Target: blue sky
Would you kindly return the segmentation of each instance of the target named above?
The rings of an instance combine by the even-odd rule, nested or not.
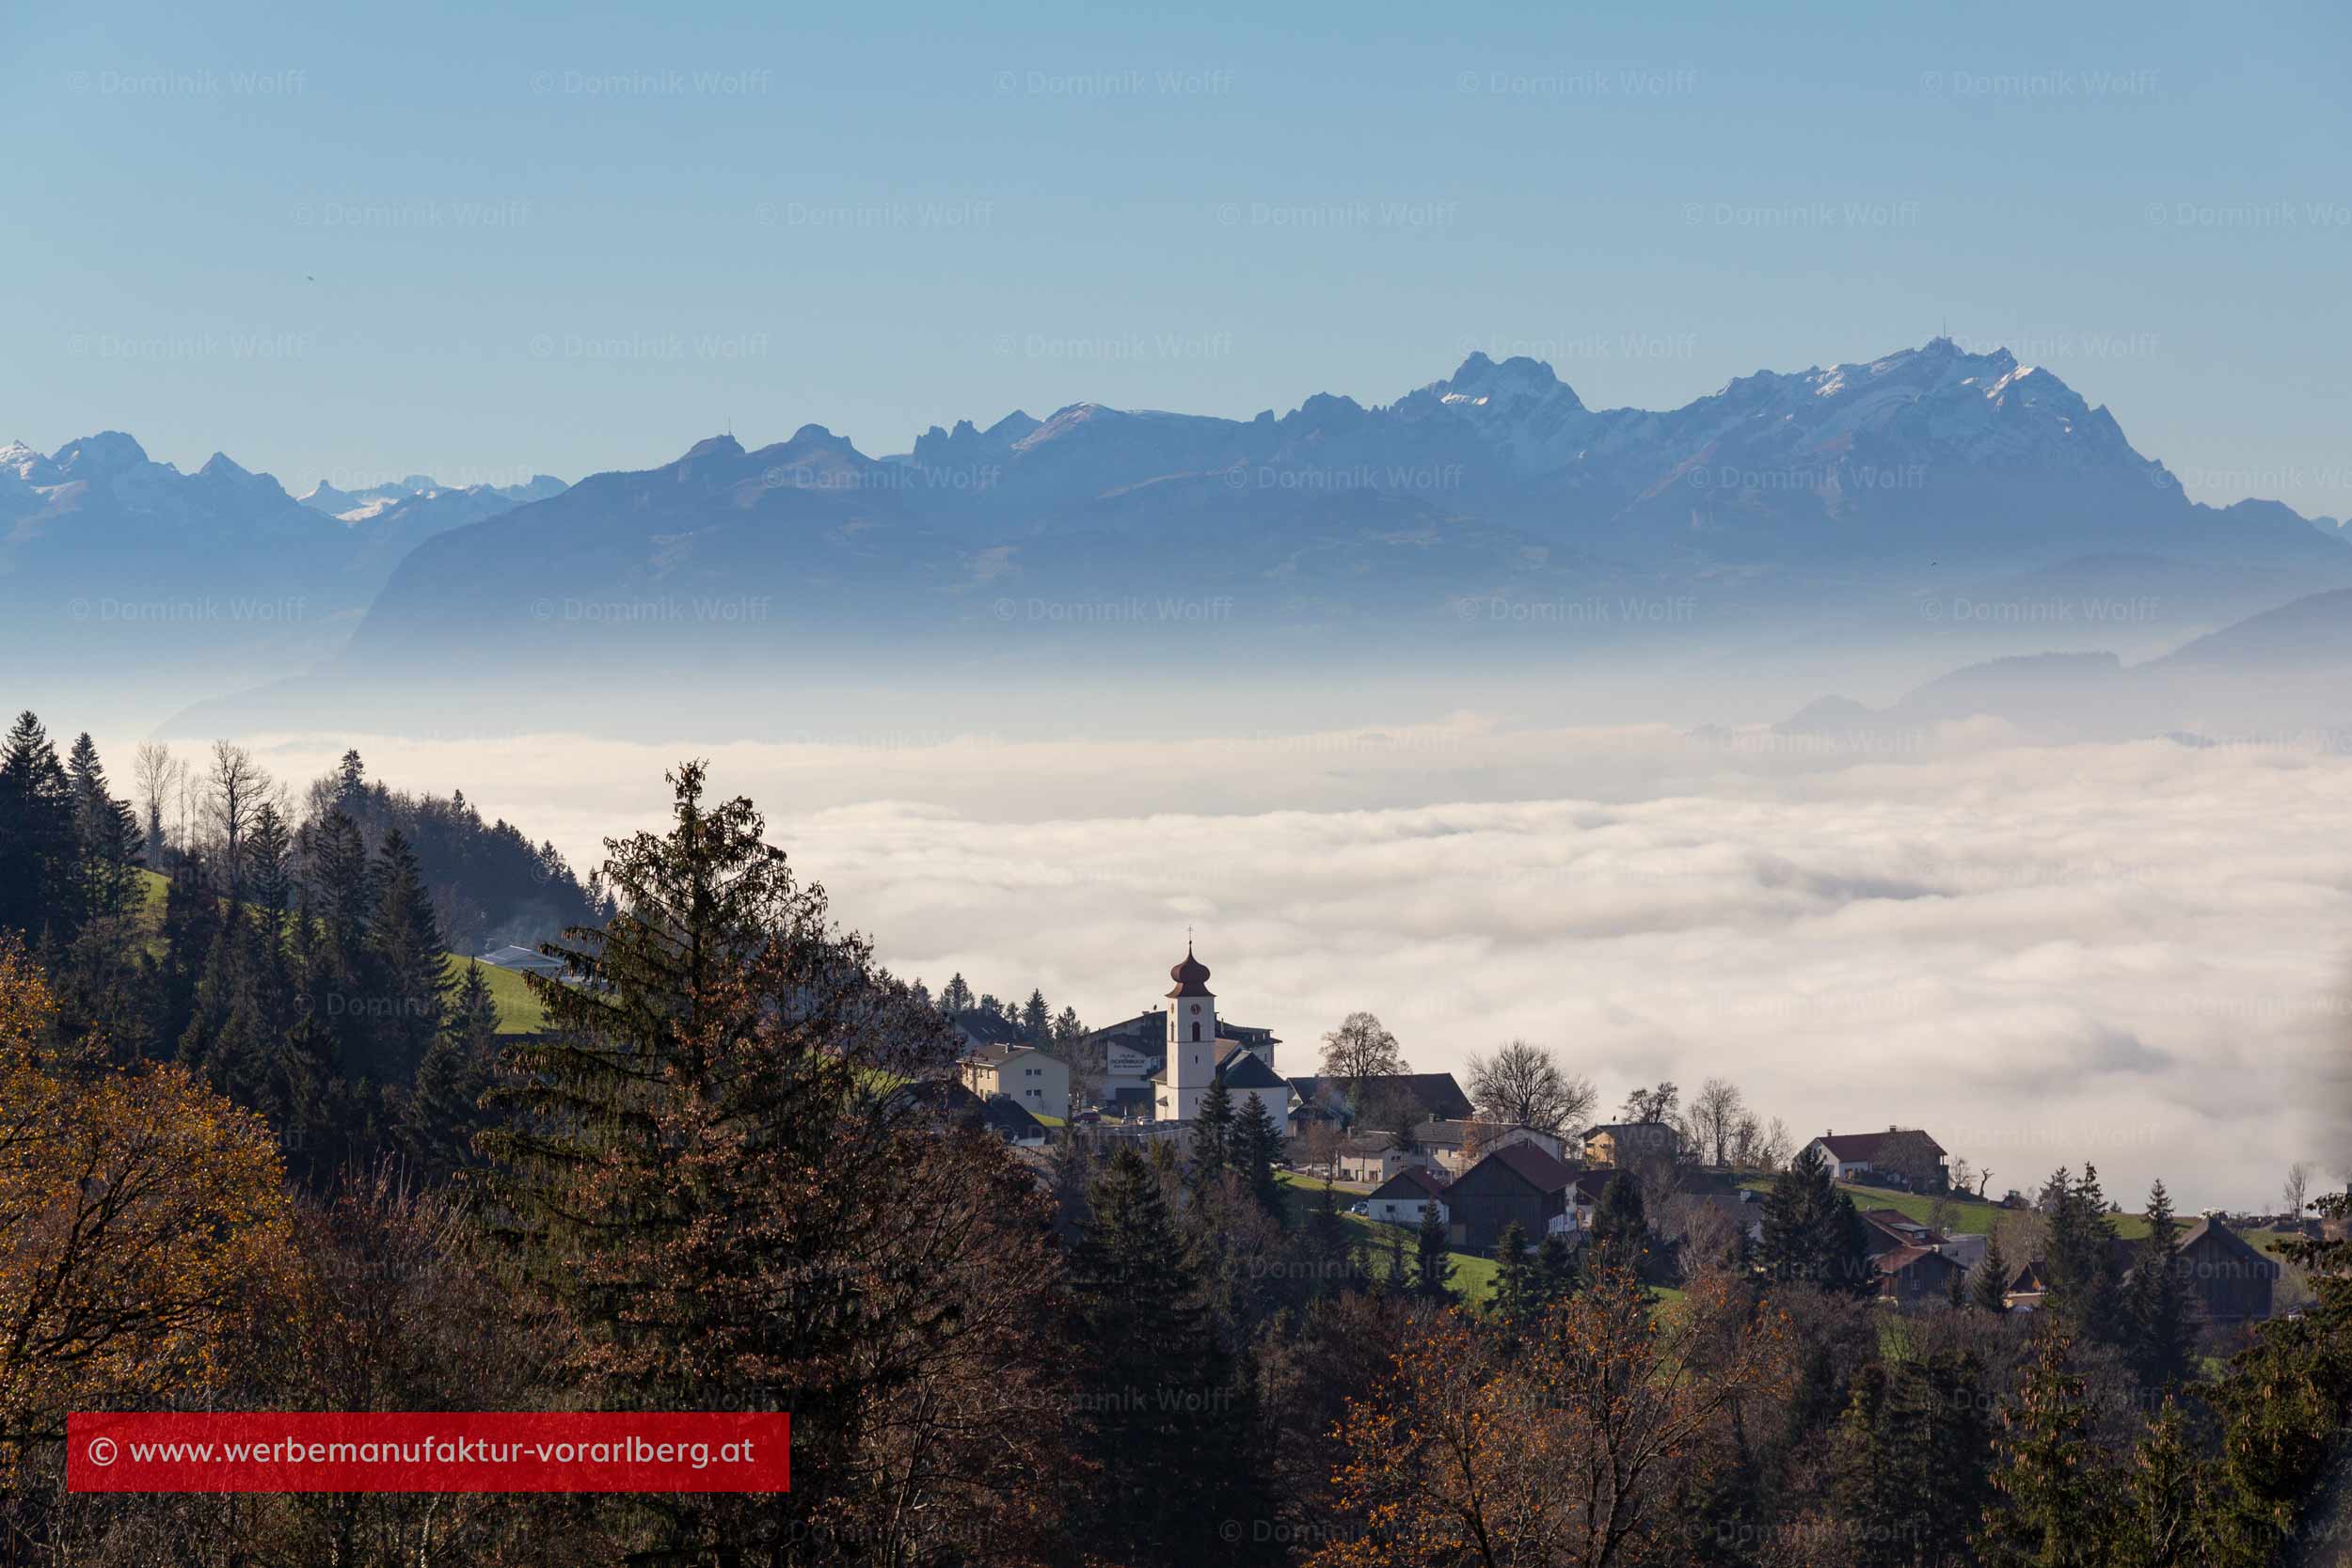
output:
[[[2341,7],[1824,6],[1794,10],[1387,4],[1110,12],[1097,6],[862,7],[806,16],[771,6],[471,8],[19,7],[0,72],[4,318],[0,433],[46,449],[98,428],[129,429],[157,456],[192,467],[216,448],[298,488],[424,468],[455,481],[655,465],[728,423],[750,445],[820,421],[873,452],[902,451],[924,426],[1087,400],[1246,416],[1327,389],[1380,402],[1448,372],[1470,347],[1543,356],[1594,405],[1675,405],[1750,371],[1867,357],[1949,331],[2056,370],[2208,500],[2272,494],[2312,515],[2352,513],[2352,107],[2344,67],[2352,30]]]

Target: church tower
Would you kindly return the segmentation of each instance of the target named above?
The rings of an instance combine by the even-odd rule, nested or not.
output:
[[[1176,986],[1168,992],[1164,1083],[1156,1114],[1163,1119],[1191,1121],[1197,1115],[1199,1104],[1216,1076],[1218,1032],[1214,994],[1205,986],[1211,972],[1193,956],[1188,941],[1186,958],[1168,972]]]

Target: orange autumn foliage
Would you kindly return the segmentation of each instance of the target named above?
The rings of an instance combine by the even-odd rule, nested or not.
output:
[[[1518,1344],[1461,1311],[1441,1314],[1397,1359],[1392,1378],[1370,1399],[1352,1402],[1337,1434],[1347,1455],[1333,1478],[1343,1527],[1310,1561],[1316,1568],[1394,1568],[1441,1562],[1519,1568],[1621,1568],[1688,1560],[1670,1499],[1715,1429],[1740,1402],[1773,1400],[1786,1392],[1785,1321],[1768,1307],[1754,1310],[1728,1276],[1708,1276],[1676,1308],[1655,1309],[1633,1275],[1605,1268]]]
[[[237,1324],[284,1279],[292,1254],[290,1214],[278,1151],[265,1123],[215,1095],[176,1066],[129,1071],[101,1067],[103,1051],[73,1051],[62,1062],[42,1053],[55,1006],[41,975],[18,948],[0,946],[0,1472],[21,1460],[24,1444],[61,1438],[69,1410],[151,1402],[202,1390]]]

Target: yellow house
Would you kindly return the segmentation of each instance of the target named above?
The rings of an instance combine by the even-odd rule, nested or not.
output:
[[[1071,1072],[1067,1064],[1032,1046],[1014,1044],[987,1045],[962,1060],[958,1067],[965,1085],[983,1100],[1000,1093],[1034,1115],[1067,1120],[1070,1110]]]

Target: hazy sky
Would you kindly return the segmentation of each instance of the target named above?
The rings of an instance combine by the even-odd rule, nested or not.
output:
[[[1247,416],[1327,388],[1379,402],[1448,372],[1470,347],[1546,357],[1594,405],[1675,405],[1749,371],[1873,356],[1937,331],[2054,368],[2208,500],[2273,494],[2313,515],[2352,512],[2345,357],[2352,227],[2346,17],[2341,7],[2021,6],[1623,8],[1615,18],[1559,6],[1216,6],[1118,16],[1099,7],[477,7],[421,2],[396,8],[15,7],[0,71],[6,340],[0,346],[0,435],[48,448],[98,428],[123,428],[185,468],[218,449],[298,488],[424,468],[457,482],[654,465],[726,423],[753,443],[818,420],[876,452],[902,450],[925,425],[1089,400]]]

